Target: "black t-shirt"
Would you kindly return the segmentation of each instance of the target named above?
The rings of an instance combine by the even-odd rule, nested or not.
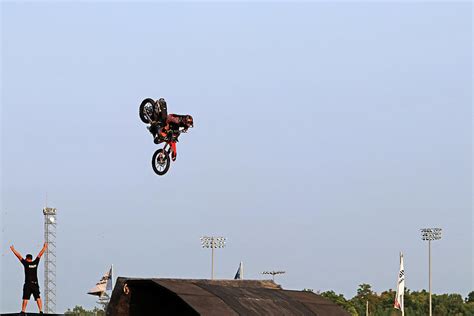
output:
[[[26,261],[26,259],[22,259],[21,262],[23,264],[25,272],[25,283],[34,282],[38,282],[37,274],[37,270],[40,259],[40,258],[37,257],[36,259],[30,262]]]

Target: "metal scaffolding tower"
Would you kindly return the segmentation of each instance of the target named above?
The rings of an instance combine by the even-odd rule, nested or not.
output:
[[[56,214],[56,209],[47,207],[43,209],[44,219],[44,240],[49,244],[45,253],[44,274],[44,293],[45,291],[44,307],[45,313],[55,313],[56,309],[56,229],[57,225]]]

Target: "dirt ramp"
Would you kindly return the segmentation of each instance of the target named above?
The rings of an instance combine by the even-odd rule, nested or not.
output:
[[[272,281],[264,280],[204,280],[182,279],[144,279],[119,277],[116,282],[106,314],[111,316],[116,315],[130,316],[147,315],[204,315],[208,316],[267,315],[300,315],[351,316],[345,310],[325,298],[311,292],[285,290]]]

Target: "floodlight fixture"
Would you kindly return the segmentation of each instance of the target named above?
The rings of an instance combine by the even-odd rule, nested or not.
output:
[[[56,208],[45,207],[44,209],[43,207],[43,214],[46,215],[54,215],[52,216],[56,215]]]
[[[440,228],[424,228],[422,229],[421,230],[422,240],[429,240],[427,241],[437,240],[441,239],[442,229]]]

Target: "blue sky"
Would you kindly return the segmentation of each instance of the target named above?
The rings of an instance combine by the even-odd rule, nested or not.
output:
[[[19,310],[23,270],[7,247],[13,243],[22,254],[39,252],[43,241],[42,209],[47,192],[49,206],[58,208],[58,312],[77,305],[94,307],[95,299],[85,294],[112,262],[119,276],[201,278],[210,277],[210,252],[200,247],[200,235],[222,235],[228,238],[227,248],[216,251],[216,277],[232,279],[240,261],[244,261],[246,278],[259,279],[263,270],[287,270],[277,281],[289,289],[333,290],[352,297],[360,283],[370,283],[377,292],[395,287],[399,251],[405,252],[406,285],[413,290],[427,288],[427,244],[420,239],[420,227],[443,227],[443,239],[433,244],[433,289],[435,293],[457,292],[465,296],[472,288],[472,5],[468,3],[207,3],[25,3],[2,2],[1,187],[2,230],[1,265],[1,312]],[[138,104],[146,97],[167,98],[169,112],[194,115],[195,128],[180,138],[177,161],[165,177],[155,176],[149,163],[156,146],[138,117]]]

